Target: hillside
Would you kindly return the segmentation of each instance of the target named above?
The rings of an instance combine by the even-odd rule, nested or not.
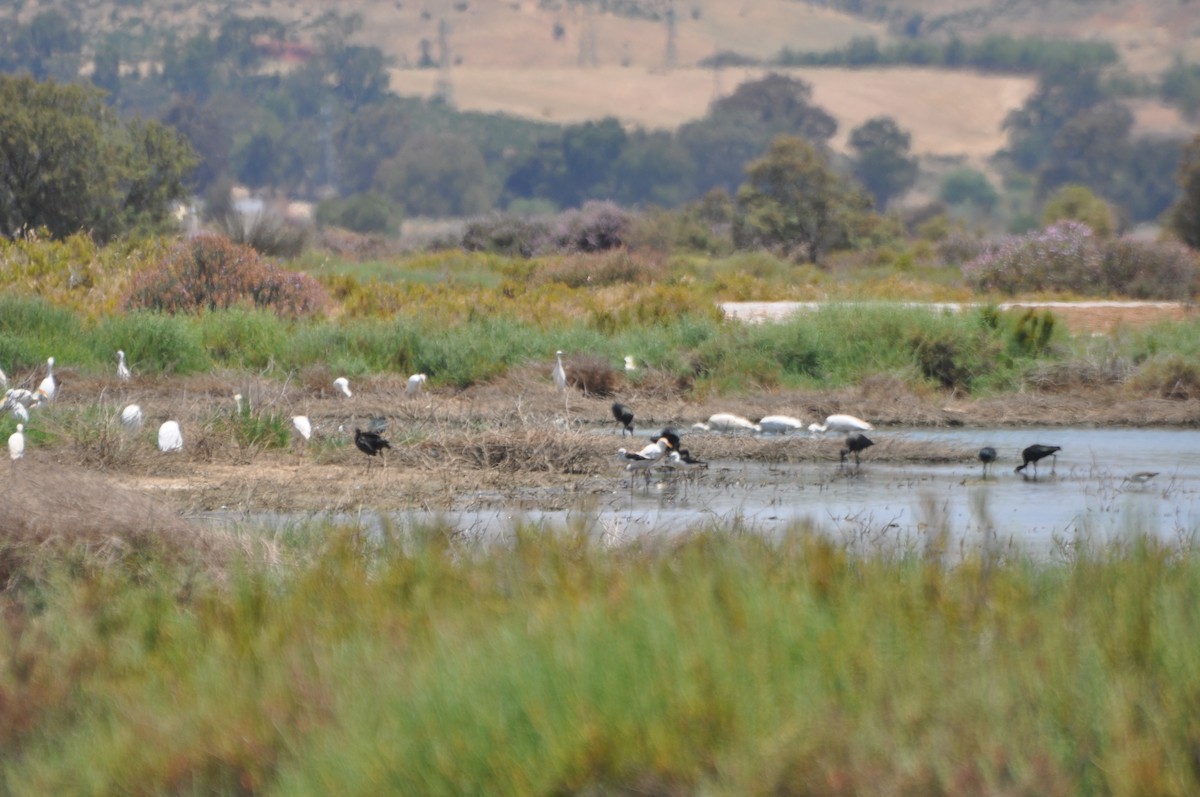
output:
[[[338,5],[338,14],[358,14],[363,22],[353,40],[382,49],[392,61],[391,88],[404,95],[432,96],[440,79],[448,81],[456,108],[508,114],[564,124],[613,115],[632,127],[672,128],[703,115],[711,101],[762,71],[748,68],[704,69],[698,64],[719,51],[765,60],[786,47],[809,51],[841,47],[855,37],[872,36],[884,43],[896,30],[919,23],[924,36],[1002,34],[1106,39],[1117,45],[1128,68],[1151,74],[1165,67],[1177,53],[1200,60],[1200,15],[1180,0],[1046,4],[1023,0],[883,0],[860,3],[860,17],[797,0],[609,0],[588,4],[558,0],[352,0]],[[814,86],[815,100],[839,120],[839,147],[851,129],[874,115],[890,115],[912,133],[914,151],[922,155],[961,156],[979,162],[1004,144],[1000,124],[1008,112],[1022,104],[1035,83],[1027,78],[913,69],[869,70],[806,69],[791,71]],[[174,28],[184,33],[218,25],[231,14],[268,16],[287,22],[293,38],[312,40],[329,8],[313,0],[260,0],[252,9],[203,0],[192,4],[140,3],[86,0],[70,7],[90,30],[121,29],[131,44],[142,34]],[[1174,114],[1150,103],[1138,108],[1140,122],[1150,130],[1175,130],[1181,125]],[[437,58],[444,46],[451,55],[449,72],[416,68],[423,54]],[[63,7],[62,0],[32,0],[20,7],[19,17],[27,20],[43,8]]]

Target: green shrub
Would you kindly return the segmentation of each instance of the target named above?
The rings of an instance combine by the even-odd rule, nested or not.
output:
[[[200,330],[192,319],[153,312],[139,311],[124,315],[107,317],[99,322],[93,336],[95,361],[112,362],[117,349],[123,349],[131,366],[138,373],[169,373],[180,374],[201,372],[209,369],[212,363],[205,348]]]
[[[359,233],[380,233],[396,230],[399,226],[399,211],[389,199],[377,193],[373,193],[357,194],[348,197],[325,200],[318,205],[315,216],[317,223],[323,226],[334,226]]]
[[[237,367],[266,368],[286,343],[288,332],[285,324],[275,315],[262,311],[239,307],[198,317],[199,333],[205,347],[213,359],[228,366]]]

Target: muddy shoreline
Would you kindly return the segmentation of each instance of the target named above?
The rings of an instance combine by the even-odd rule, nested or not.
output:
[[[285,382],[241,374],[135,380],[120,385],[67,375],[57,404],[41,410],[30,426],[43,428],[53,443],[31,444],[22,466],[101,474],[120,487],[147,494],[185,514],[216,511],[295,513],[414,510],[459,510],[516,503],[534,504],[549,510],[586,506],[591,497],[610,492],[626,477],[614,454],[620,446],[632,447],[610,415],[611,398],[558,393],[542,368],[515,371],[502,380],[463,391],[436,389],[416,398],[406,397],[400,375],[382,375],[354,381],[354,398],[337,397],[323,374]],[[645,376],[616,397],[634,408],[639,447],[649,434],[667,426],[682,430],[692,454],[706,460],[837,464],[841,440],[836,434],[823,439],[803,434],[780,438],[693,432],[690,426],[716,412],[732,412],[754,418],[769,414],[792,414],[807,423],[839,411],[869,419],[879,429],[877,444],[866,452],[864,462],[971,462],[977,452],[909,443],[886,432],[906,428],[1102,426],[1200,426],[1200,400],[1133,395],[1119,385],[1058,392],[1028,392],[975,400],[935,393],[917,395],[893,378],[872,379],[855,388],[831,392],[775,391],[728,399],[685,401],[668,379]],[[280,417],[307,414],[317,431],[307,444],[294,437],[286,449],[238,444],[232,425],[234,392],[243,394],[255,413]],[[353,429],[376,417],[386,419],[392,447],[385,466],[362,455],[352,444]],[[155,429],[166,418],[178,419],[184,431],[184,451],[165,455],[154,448]],[[136,436],[125,434],[115,421],[120,408],[136,401],[146,413],[146,427]],[[79,417],[91,415],[90,426],[81,429]]]

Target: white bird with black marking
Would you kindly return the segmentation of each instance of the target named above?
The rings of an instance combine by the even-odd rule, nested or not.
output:
[[[823,434],[827,432],[849,433],[854,432],[870,431],[875,428],[868,422],[854,416],[845,414],[836,414],[827,416],[823,424],[812,423],[808,428],[810,432]]]
[[[181,450],[183,446],[183,439],[179,423],[173,420],[169,420],[160,425],[158,432],[158,447],[161,452],[172,452]]]
[[[333,382],[334,387],[347,398],[352,397],[352,393],[350,389],[348,379],[345,377],[338,377]]]
[[[10,435],[7,442],[10,459],[14,461],[20,459],[24,456],[25,448],[25,438],[23,432],[24,424],[17,424],[16,431]]]
[[[118,357],[117,373],[118,377],[121,381],[129,381],[132,375],[130,369],[127,364],[125,352],[119,349],[117,353]]]
[[[127,432],[135,434],[142,429],[144,417],[141,408],[136,404],[130,404],[123,408],[120,417],[120,422]]]

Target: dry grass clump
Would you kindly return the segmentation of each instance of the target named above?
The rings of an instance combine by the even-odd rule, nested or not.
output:
[[[557,430],[530,429],[523,432],[489,433],[478,435],[455,435],[437,442],[429,442],[415,449],[424,457],[431,458],[444,467],[498,470],[502,472],[517,473],[537,472],[588,475],[600,472],[605,455],[592,445],[595,436]]]
[[[1129,380],[1129,385],[1137,391],[1155,394],[1167,399],[1184,400],[1200,397],[1200,367],[1194,361],[1177,354],[1172,354],[1145,362]]]
[[[0,591],[36,577],[66,555],[85,554],[89,563],[110,564],[152,558],[174,561],[190,560],[207,565],[221,565],[233,550],[225,539],[205,533],[187,522],[169,506],[140,493],[120,487],[104,477],[79,469],[27,458],[13,464],[0,489]]]
[[[604,358],[589,354],[571,356],[564,364],[568,384],[587,394],[604,397],[615,395],[624,377]]]

